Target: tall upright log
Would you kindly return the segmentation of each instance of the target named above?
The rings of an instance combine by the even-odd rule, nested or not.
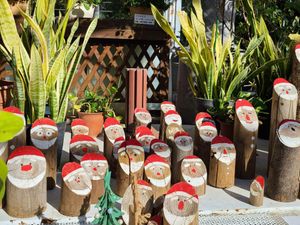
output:
[[[251,179],[255,177],[256,161],[256,152],[258,129],[259,124],[258,122],[258,118],[255,110],[251,103],[246,100],[242,99],[238,99],[235,104],[235,110],[236,112],[234,124],[234,144],[236,148],[237,155],[236,168],[236,177],[246,179]]]
[[[47,164],[46,176],[47,178],[47,189],[51,189],[55,188],[56,184],[57,166],[57,147],[58,129],[56,123],[52,120],[48,118],[43,118],[41,119],[37,119],[32,125],[30,132],[31,140],[33,145],[37,148],[42,151],[42,152],[45,156]]]
[[[292,73],[290,77],[291,79],[291,84],[292,82],[295,86],[297,90],[298,95],[299,97],[300,89],[300,44],[296,44],[298,45],[295,45],[293,59],[292,69]],[[300,99],[298,99],[297,108],[297,114],[296,118],[299,122],[300,118]]]
[[[134,111],[134,118],[135,128],[141,126],[145,126],[149,128],[151,128],[151,125],[152,119],[151,115],[147,109],[143,108],[136,108]]]
[[[173,110],[170,110],[165,113],[164,122],[164,126],[163,124],[164,130],[162,131],[164,135],[163,135],[161,139],[165,141],[166,139],[166,129],[169,125],[174,124],[179,125],[177,126],[182,126],[182,121],[181,116],[178,114],[179,113]]]
[[[164,121],[165,115],[168,112],[166,111],[172,110],[176,110],[176,109],[175,105],[171,102],[167,101],[163,101],[165,102],[162,102],[160,107],[161,111],[160,116],[160,126],[159,135],[159,139],[164,140],[165,135],[165,131],[166,129]]]
[[[196,155],[199,155],[199,151],[200,147],[199,148],[200,142],[200,137],[199,139],[200,133],[200,128],[203,122],[206,121],[211,121],[212,119],[211,115],[205,112],[198,112],[195,119],[194,138],[194,151]]]
[[[83,119],[74,119],[71,124],[71,129],[73,137],[74,136],[80,134],[84,135],[88,135],[89,133],[89,128],[86,123]]]
[[[5,162],[7,161],[8,155],[8,143],[6,142],[0,142],[0,159],[1,159]]]
[[[268,156],[268,169],[269,167],[270,161],[272,157],[274,145],[274,140],[276,137],[276,130],[280,122],[285,119],[296,119],[297,107],[298,96],[297,91],[294,85],[282,78],[278,78],[274,81],[273,88],[272,102],[271,117],[270,130]]]
[[[136,128],[135,133],[135,137],[142,145],[142,146],[144,149],[145,154],[148,155],[150,154],[150,144],[153,139],[155,139],[155,137],[151,130],[147,127],[143,126],[140,126]]]
[[[47,204],[46,169],[46,160],[42,152],[34,147],[30,146],[23,146],[15,149],[9,156],[7,163],[8,169],[8,173],[6,185],[6,210],[9,215],[13,217],[22,218],[32,217],[41,213],[46,210]]]
[[[181,125],[180,125],[173,123],[168,126],[167,125],[166,131],[165,133],[166,137],[164,141],[172,148],[173,148],[174,142],[174,137],[176,133],[180,131],[184,131],[184,130]]]
[[[274,141],[274,145],[272,157],[270,161],[269,174],[267,181],[266,192],[269,197],[277,201],[286,202],[291,202],[296,200],[298,196],[299,190],[300,153],[300,122],[295,120],[283,120],[279,125],[276,131],[276,137]]]
[[[264,177],[260,176],[257,176],[253,181],[251,184],[250,189],[250,197],[249,201],[251,205],[258,207],[263,205],[264,193],[264,186],[265,180],[264,182]]]
[[[165,159],[170,166],[171,166],[171,150],[170,148],[165,142],[158,139],[153,139],[150,144],[150,152],[151,154],[155,154]]]

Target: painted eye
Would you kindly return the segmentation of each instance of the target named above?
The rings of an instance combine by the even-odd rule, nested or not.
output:
[[[286,89],[282,89],[282,92],[286,91],[284,90]]]
[[[37,136],[41,137],[42,135],[43,137],[43,132],[42,131],[38,131],[37,134]]]
[[[51,131],[47,131],[46,134],[46,136],[50,137],[52,134],[52,132]]]

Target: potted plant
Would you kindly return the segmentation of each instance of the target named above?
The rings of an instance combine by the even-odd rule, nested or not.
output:
[[[167,10],[170,6],[172,4],[173,0],[127,0],[126,3],[126,4],[129,8],[132,15],[137,14],[147,14],[151,15],[151,4],[152,4],[161,11],[163,11]]]
[[[99,5],[101,4],[102,0],[78,0],[73,9],[71,12],[71,17],[88,18],[93,18],[95,14],[95,13],[99,15]],[[95,17],[97,17],[96,15]]]

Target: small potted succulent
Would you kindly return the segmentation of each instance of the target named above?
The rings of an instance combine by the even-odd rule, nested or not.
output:
[[[93,18],[96,12],[97,13],[99,14],[99,5],[101,4],[102,0],[78,0],[73,9],[71,13],[71,17],[89,18]]]

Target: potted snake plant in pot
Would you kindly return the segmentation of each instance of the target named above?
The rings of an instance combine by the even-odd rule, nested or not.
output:
[[[102,0],[78,0],[74,6],[73,10],[71,12],[71,17],[74,18],[78,17],[81,18],[90,18],[97,17],[96,15],[97,13],[99,18],[100,3],[101,5]]]
[[[151,9],[151,4],[152,4],[158,8],[161,12],[165,11],[169,8],[173,1],[174,0],[128,0],[124,3],[129,7],[131,15],[138,14],[145,14],[150,15],[152,14]]]

